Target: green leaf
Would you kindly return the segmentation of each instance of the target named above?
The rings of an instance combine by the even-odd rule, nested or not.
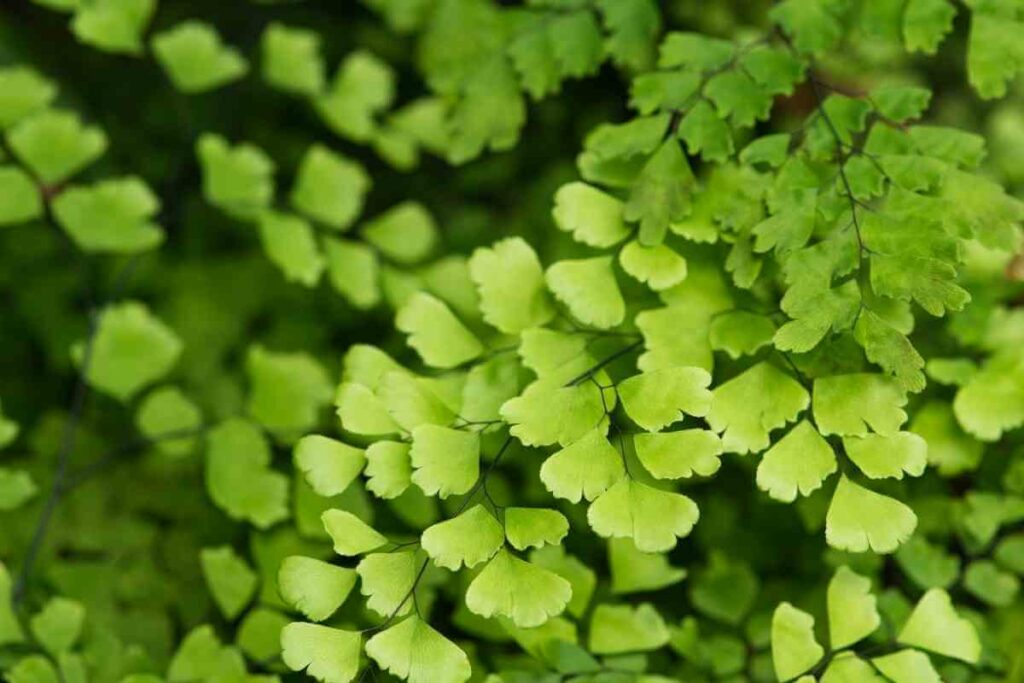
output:
[[[923,589],[938,588],[948,588],[956,581],[960,574],[960,560],[956,557],[946,553],[942,547],[931,544],[921,536],[914,536],[897,551],[895,557],[900,567],[912,582]]]
[[[820,661],[824,654],[824,650],[817,642],[814,635],[814,620],[812,616],[794,607],[789,602],[783,602],[774,610],[771,627],[771,650],[775,673],[778,681],[787,681],[793,679],[809,670]]]
[[[167,683],[185,683],[191,681],[216,680],[234,680],[245,675],[245,665],[241,654],[235,648],[222,645],[211,626],[206,625],[195,628],[186,635],[171,661],[167,671]]]
[[[658,67],[662,69],[677,67],[693,67],[700,71],[716,70],[726,66],[736,55],[736,47],[731,41],[715,38],[700,33],[672,31],[666,35],[659,49]]]
[[[900,631],[897,639],[899,643],[915,647],[970,663],[977,662],[981,654],[981,645],[975,628],[968,620],[958,615],[953,606],[949,594],[941,589],[936,588],[928,590],[917,604]]]
[[[429,255],[439,240],[439,231],[431,214],[419,202],[405,201],[378,215],[362,229],[362,234],[365,239],[387,257],[400,264],[414,264],[420,262]]]
[[[312,428],[318,422],[318,414],[331,398],[331,385],[323,368],[313,357],[301,352],[274,352],[254,344],[246,354],[246,373],[249,379],[250,391],[246,407],[248,414],[284,441],[289,442],[296,436]]]
[[[924,360],[905,336],[871,310],[865,310],[858,317],[855,332],[858,342],[862,345],[869,360],[879,365],[885,370],[893,375],[902,389],[912,392],[920,392],[926,385],[924,374],[920,371],[924,366]]]
[[[24,634],[20,621],[14,611],[12,601],[12,584],[10,575],[5,565],[0,561],[0,644],[5,645],[24,642]]]
[[[615,62],[636,70],[644,70],[653,64],[655,42],[660,31],[659,11],[657,5],[649,0],[640,0],[628,3],[620,3],[613,0],[597,0],[595,4],[602,15],[605,27],[608,33],[605,43],[605,49]]]
[[[701,159],[710,162],[723,162],[733,155],[732,132],[727,124],[719,118],[709,101],[702,99],[693,105],[688,114],[679,123],[679,135],[686,143],[686,148],[693,157],[699,154]]]
[[[790,95],[794,92],[796,84],[804,78],[805,66],[790,50],[780,47],[761,46],[745,51],[738,60],[742,70],[771,95]]]
[[[386,671],[411,683],[462,683],[471,677],[471,669],[469,660],[461,649],[417,616],[413,616],[373,636],[366,644],[366,653]]]
[[[711,382],[711,375],[701,368],[689,367],[680,367],[655,370],[632,376],[618,384],[617,389],[623,407],[629,416],[640,426],[648,431],[655,432],[683,418],[684,414],[702,417],[708,413],[711,401],[711,393],[707,388]]]
[[[361,242],[331,238],[327,238],[322,241],[328,278],[333,287],[356,308],[364,310],[375,307],[381,300],[380,271],[379,257],[373,248]]]
[[[1024,21],[1014,20],[998,12],[988,13],[979,8],[971,13],[971,25],[967,64],[969,81],[981,97],[986,99],[1001,98],[1006,94],[1008,84],[1024,67],[1024,49],[1019,42],[1019,36],[1024,27]]]
[[[763,136],[752,141],[740,152],[739,159],[741,163],[749,165],[760,164],[766,164],[773,168],[781,167],[788,157],[791,140],[791,135],[784,133]]]
[[[843,441],[844,449],[849,457],[865,475],[872,479],[887,478],[902,479],[904,472],[912,476],[921,476],[927,464],[927,444],[923,438],[911,432],[899,432],[888,436],[869,434],[863,437],[845,437]]]
[[[501,408],[501,416],[511,426],[510,433],[526,445],[533,446],[550,445],[556,443],[564,446],[574,443],[596,428],[603,434],[608,430],[605,409],[608,397],[602,403],[602,390],[590,382],[565,386],[559,382],[546,379],[531,383],[521,395],[504,403]]]
[[[539,548],[545,545],[558,545],[569,532],[569,522],[559,511],[541,508],[510,507],[505,509],[504,526],[504,531],[509,543],[517,550],[523,551],[531,547]]]
[[[917,51],[933,55],[947,33],[952,30],[953,20],[956,15],[956,9],[949,0],[909,0],[904,10],[903,29],[904,44],[909,51]]]
[[[238,51],[225,45],[214,27],[204,22],[193,20],[186,20],[154,36],[151,42],[154,55],[177,89],[185,93],[201,93],[220,87],[243,77],[248,72],[248,63]]]
[[[327,91],[318,97],[315,102],[317,111],[326,124],[338,135],[361,142],[369,140],[377,131],[376,116],[384,111],[392,104],[395,94],[395,75],[390,66],[366,50],[356,50],[345,57],[337,70]]]
[[[336,566],[317,559],[301,556],[289,556],[282,562],[277,577],[277,586],[283,600],[313,621],[323,621],[332,615],[345,601],[355,586],[357,575],[355,570]]]
[[[357,478],[367,461],[364,451],[335,440],[318,435],[308,435],[299,440],[294,449],[294,458],[297,468],[302,471],[307,482],[316,493],[325,497],[329,497],[340,494]]]
[[[864,552],[869,549],[878,554],[892,553],[911,536],[917,525],[917,517],[909,507],[897,500],[874,492],[856,484],[845,476],[841,476],[828,510],[826,522],[826,538],[829,545],[835,548],[852,552]]]
[[[752,127],[757,121],[767,119],[771,109],[773,98],[750,75],[740,70],[728,70],[711,77],[704,86],[703,94],[713,102],[721,119],[729,118],[735,127]]]
[[[289,625],[290,619],[280,611],[263,607],[257,607],[247,613],[239,626],[236,637],[237,646],[253,661],[269,661],[278,658],[282,653],[281,636],[284,629]]]
[[[688,535],[697,521],[699,514],[697,506],[690,498],[678,493],[663,491],[639,482],[630,477],[624,477],[599,496],[589,507],[587,517],[591,527],[598,535],[608,538],[630,537],[640,551],[655,552],[669,550],[675,546],[677,539]]]
[[[684,108],[699,89],[702,81],[700,74],[687,70],[681,71],[662,71],[639,74],[632,80],[630,104],[645,116],[656,112]]]
[[[505,532],[501,525],[483,505],[477,504],[453,518],[433,525],[424,531],[421,537],[421,544],[423,549],[436,565],[456,572],[463,565],[470,568],[490,559],[504,544]]]
[[[677,583],[685,578],[688,573],[685,569],[673,567],[668,560],[667,555],[660,553],[647,553],[637,550],[631,539],[611,539],[608,543],[608,552],[613,594],[622,594],[658,590]],[[576,589],[574,585],[574,598]]]
[[[574,556],[567,554],[561,546],[549,545],[531,552],[529,558],[532,563],[550,570],[565,579],[571,584],[572,596],[567,607],[569,613],[578,618],[582,617],[586,611],[597,583],[597,578],[594,572]]]
[[[265,81],[273,87],[291,94],[309,96],[320,94],[325,88],[325,66],[320,51],[320,37],[314,31],[286,26],[278,22],[272,22],[264,29],[261,39],[262,74]]]
[[[422,378],[415,378],[403,371],[393,371],[385,374],[378,383],[377,392],[392,420],[408,432],[422,424],[449,425],[456,418],[453,410],[444,403],[429,383]]]
[[[45,604],[42,610],[31,618],[30,627],[36,641],[40,643],[46,651],[55,657],[70,650],[78,640],[81,635],[86,615],[86,608],[77,601],[61,597],[53,597]]]
[[[753,355],[761,348],[771,343],[776,330],[775,325],[769,317],[744,311],[731,311],[716,316],[712,319],[709,330],[709,340],[713,349],[726,351],[731,358],[736,359],[744,355]]]
[[[445,498],[451,495],[460,495],[468,492],[476,482],[479,476],[480,450],[480,437],[478,433],[462,431],[436,425],[419,425],[412,430],[412,443],[410,458],[413,469],[411,480],[428,495]]]
[[[60,683],[61,679],[57,671],[49,661],[41,655],[31,655],[21,659],[17,664],[5,672],[8,683]]]
[[[624,240],[629,234],[629,229],[624,222],[622,202],[590,185],[580,182],[571,182],[560,187],[555,194],[552,213],[556,226],[561,230],[572,233],[573,238],[577,241],[595,248],[604,248],[612,246]]]
[[[19,425],[14,421],[7,418],[3,413],[2,403],[0,405],[0,449],[6,447],[16,439],[20,431]]]
[[[593,500],[623,477],[625,472],[620,455],[606,438],[603,429],[592,429],[580,438],[546,459],[540,469],[539,476],[544,485],[554,496],[576,503],[584,497],[588,500]]]
[[[892,121],[903,122],[914,119],[920,118],[927,109],[931,99],[931,91],[925,87],[890,84],[884,84],[874,89],[871,93],[871,100],[874,106],[881,115]]]
[[[88,348],[88,382],[95,388],[124,402],[128,401],[143,388],[165,376],[176,363],[182,352],[183,344],[170,328],[151,314],[143,304],[131,301],[111,305],[99,312],[98,326],[91,347],[85,342],[79,342],[72,349],[72,357],[79,366],[84,365]]]
[[[312,144],[304,154],[289,196],[290,203],[297,210],[312,219],[338,231],[348,229],[362,211],[364,198],[371,186],[371,180],[361,165],[319,144]]]
[[[198,138],[196,152],[201,166],[203,196],[207,201],[231,216],[243,220],[254,220],[271,204],[274,192],[274,163],[260,148],[248,143],[242,143],[232,147],[219,135],[205,133]]]
[[[690,194],[695,178],[678,142],[669,137],[645,163],[632,187],[627,201],[623,208],[624,220],[639,222],[638,242],[645,246],[655,246],[661,244],[665,237],[670,223],[682,219],[691,208]]]
[[[836,456],[830,445],[807,420],[802,420],[765,453],[757,468],[756,479],[757,486],[775,500],[790,503],[797,499],[797,495],[808,496],[823,485],[823,481],[837,470]]]
[[[263,433],[251,422],[238,418],[230,418],[209,432],[206,456],[206,485],[213,502],[233,519],[246,520],[262,530],[288,517],[288,478],[270,468],[271,449]]]
[[[614,274],[612,256],[586,259],[562,260],[549,267],[545,274],[546,283],[556,298],[567,306],[571,314],[582,323],[602,329],[611,328],[621,323],[625,316],[625,304]]]
[[[832,48],[842,35],[842,27],[840,17],[845,5],[841,0],[785,0],[772,8],[770,15],[792,38],[796,48],[802,52],[817,54]]]
[[[421,292],[412,296],[398,312],[395,319],[395,325],[401,331],[409,335],[407,341],[428,365],[445,369],[452,368],[477,358],[485,350],[480,342],[451,311],[444,302],[425,292]]]
[[[91,0],[77,8],[71,23],[72,31],[81,42],[104,51],[134,55],[140,55],[143,49],[142,37],[157,7],[157,0]]]
[[[30,176],[19,168],[12,166],[0,166],[0,226],[13,225],[33,220],[43,215],[42,197],[38,188]]]
[[[650,247],[643,246],[639,241],[633,240],[624,246],[619,254],[619,261],[624,271],[657,292],[675,286],[685,278],[687,273],[686,259],[669,247],[663,244]]]
[[[121,179],[103,181],[88,187],[73,187],[59,194],[53,202],[52,206],[56,219],[81,249],[96,252],[134,253],[155,248],[165,240],[161,227],[150,220],[160,209],[160,201],[142,180],[135,176]]]
[[[490,248],[477,248],[469,261],[470,274],[479,292],[480,300],[480,310],[486,322],[507,334],[517,334],[528,328],[540,326],[548,322],[554,315],[555,311],[545,286],[543,270],[535,252],[526,241],[516,236],[497,242]]]
[[[55,185],[78,173],[103,155],[107,148],[108,142],[105,134],[100,128],[84,126],[75,113],[54,110],[45,110],[21,120],[7,132],[7,142],[15,156],[27,166],[43,184]]]
[[[260,215],[258,227],[263,249],[270,261],[280,269],[287,281],[301,284],[307,287],[314,287],[319,281],[325,266],[325,262],[319,251],[312,226],[302,218],[285,213],[266,211]]]
[[[411,483],[412,466],[409,454],[410,445],[392,441],[379,441],[369,445],[365,452],[366,463],[365,472],[367,477],[366,488],[379,498],[394,499],[404,493]]]
[[[654,606],[648,603],[642,603],[636,606],[605,604],[601,604],[596,607],[591,617],[589,639],[589,649],[596,654],[612,655],[629,652],[642,652],[656,650],[668,643],[670,634],[665,622]]]
[[[361,582],[361,594],[367,597],[366,606],[383,617],[388,618],[408,613],[413,605],[410,597],[423,561],[418,561],[416,552],[391,552],[368,554],[360,561],[356,569]]]
[[[926,654],[914,650],[906,649],[887,655],[871,659],[872,665],[895,683],[941,683],[942,680]]]
[[[229,545],[215,548],[204,548],[199,554],[203,574],[210,592],[221,612],[229,620],[235,619],[249,603],[255,594],[259,578],[243,559],[238,556]]]
[[[994,557],[1000,565],[1020,575],[1024,575],[1024,534],[1019,533],[1003,538],[996,547],[994,553]]]
[[[859,575],[845,566],[841,566],[836,572],[828,586],[827,595],[830,642],[833,650],[845,648],[854,644],[873,633],[882,623],[876,605],[876,600],[871,591],[871,581]]]
[[[0,128],[7,128],[21,120],[46,108],[57,96],[57,87],[49,80],[33,69],[23,66],[0,67]]]
[[[831,660],[820,680],[824,683],[888,683],[885,679],[877,674],[870,664],[851,652],[844,652],[839,654]]]
[[[1012,574],[1001,569],[995,563],[988,560],[975,560],[968,565],[963,577],[963,584],[967,591],[983,602],[994,607],[1008,607],[1013,604],[1020,591],[1020,580]]]
[[[691,602],[699,611],[716,620],[733,625],[739,625],[749,613],[757,599],[760,586],[759,580],[747,564],[729,559],[719,551],[711,552],[709,565],[697,574],[691,587],[690,594]]]
[[[985,362],[980,371],[971,378],[966,385],[959,389],[953,402],[953,410],[959,423],[967,433],[983,441],[996,441],[1005,432],[1024,424],[1024,364],[1017,353],[1004,353],[992,356]]]
[[[24,471],[0,468],[0,511],[6,511],[15,510],[21,507],[38,494],[38,487],[29,473]]]
[[[487,564],[472,582],[466,592],[466,605],[472,612],[486,618],[498,615],[511,619],[515,625],[521,628],[537,627],[564,611],[571,597],[572,592],[570,583],[553,572],[518,558],[502,548]]]
[[[195,448],[197,439],[193,432],[198,433],[202,424],[202,416],[197,407],[178,388],[167,386],[150,392],[139,407],[135,417],[135,422],[143,436],[155,442],[155,447],[162,452],[172,456],[179,457],[190,454]],[[179,438],[171,438],[173,434]]]
[[[332,540],[335,553],[344,556],[354,556],[363,554],[376,549],[386,544],[389,540],[355,515],[345,510],[335,509],[329,509],[324,512],[322,516],[324,527]]]
[[[813,391],[813,409],[815,422],[823,435],[835,434],[845,436],[866,436],[870,430],[884,436],[891,436],[897,433],[900,427],[907,420],[907,413],[901,409],[907,402],[906,396],[892,379],[880,375],[863,373],[819,378],[815,380]]]
[[[708,424],[722,435],[725,452],[744,453],[762,451],[770,445],[769,433],[795,419],[810,403],[807,391],[795,379],[767,362],[761,362],[721,385],[712,392],[711,406],[707,416]]]
[[[723,449],[721,441],[715,433],[709,430],[695,429],[685,429],[680,431],[652,434],[635,434],[633,440],[637,456],[644,467],[650,474],[659,479],[669,479],[688,478],[696,474],[707,478],[717,472],[721,464],[720,459]]]
[[[309,676],[325,683],[348,683],[354,679],[359,669],[359,660],[361,641],[361,635],[357,632],[351,632],[310,623],[294,622],[284,627],[281,632],[282,659],[287,667],[293,671],[306,671]]]

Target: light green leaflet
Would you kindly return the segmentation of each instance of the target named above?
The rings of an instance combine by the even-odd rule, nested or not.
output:
[[[0,561],[0,644],[21,643],[24,639],[24,634],[20,621],[14,611],[11,600],[12,592],[12,583],[10,575],[5,565]]]
[[[237,555],[228,545],[215,548],[204,548],[199,555],[204,577],[214,599],[226,619],[232,620],[240,614],[254,596],[258,582],[257,576],[244,560]]]
[[[565,609],[571,597],[571,584],[557,574],[518,558],[506,550],[500,550],[488,563],[472,582],[466,592],[466,604],[472,612],[484,617],[491,617],[497,615],[508,617],[519,627],[528,628],[539,626]]]
[[[444,369],[452,368],[478,357],[485,350],[480,342],[451,311],[444,302],[429,294],[421,292],[411,297],[396,315],[395,324],[399,330],[408,334],[408,344],[416,350],[428,365]]]
[[[141,433],[148,438],[156,441],[155,447],[166,454],[177,457],[186,456],[194,450],[198,440],[197,435],[202,423],[202,416],[196,405],[176,387],[164,386],[149,392],[141,403],[135,416],[135,421]]]
[[[658,479],[669,479],[688,478],[695,474],[706,477],[714,474],[720,467],[720,457],[723,451],[721,439],[711,430],[685,429],[678,431],[654,434],[642,433],[634,435],[633,440],[637,455],[646,470]]]
[[[650,603],[641,603],[635,607],[627,605],[599,604],[591,616],[589,649],[596,654],[619,654],[629,652],[641,652],[655,650],[666,644],[670,638],[669,630],[657,610]]]
[[[413,616],[373,636],[366,644],[366,653],[385,670],[412,683],[462,683],[470,678],[471,670],[468,659],[462,650],[417,616]]]
[[[544,379],[530,384],[519,396],[504,403],[500,410],[502,418],[512,426],[510,432],[526,445],[572,444],[596,428],[602,435],[607,431],[606,404],[610,411],[614,405],[606,394],[603,402],[601,389],[589,382],[565,387],[561,382]]]
[[[254,220],[269,206],[274,194],[274,163],[261,149],[248,143],[242,143],[233,147],[221,136],[206,132],[197,140],[196,151],[202,170],[202,187],[204,199],[233,217],[243,220]]]
[[[29,473],[21,470],[14,470],[3,467],[0,471],[0,511],[16,510],[35,497],[39,490],[35,482]]]
[[[539,476],[546,488],[556,497],[565,499],[575,503],[582,499],[593,500],[622,478],[625,474],[622,458],[605,436],[603,429],[593,429],[580,438],[547,458],[540,468]]]
[[[320,144],[314,144],[307,151],[301,161],[296,179],[290,194],[291,204],[297,211],[338,231],[347,229],[361,213],[365,194],[370,189],[371,181],[362,166]]]
[[[285,601],[313,621],[323,621],[332,615],[344,602],[354,587],[357,579],[356,571],[304,556],[289,556],[282,562],[277,577],[278,590]]]
[[[638,425],[651,432],[658,431],[682,418],[684,413],[701,417],[707,415],[711,401],[711,393],[707,388],[711,382],[711,375],[703,369],[681,367],[660,369],[635,375],[619,383],[618,392],[622,405],[626,412]]]
[[[547,323],[556,314],[545,286],[543,270],[536,253],[523,238],[514,237],[496,242],[491,248],[480,248],[475,251],[469,262],[471,276],[480,293],[480,309],[485,321],[505,333],[512,334]]]
[[[456,516],[443,522],[435,524],[424,531],[421,537],[422,548],[438,566],[455,571],[464,565],[469,569],[491,558],[504,544],[505,532],[501,525],[486,509],[483,505],[477,504]]]
[[[53,83],[31,68],[20,66],[0,67],[0,129],[9,127],[22,119],[47,107],[57,96],[57,88]]]
[[[757,468],[756,484],[771,497],[782,502],[793,502],[798,495],[806,496],[821,487],[825,479],[837,470],[836,456],[830,445],[807,420],[802,420],[764,454]]]
[[[293,622],[284,627],[281,633],[282,659],[293,672],[306,670],[309,675],[324,683],[349,683],[358,673],[361,641],[361,634],[309,623]]]
[[[315,425],[321,410],[331,398],[331,385],[322,366],[310,355],[299,352],[274,352],[255,344],[249,350],[246,357],[246,372],[251,386],[246,407],[248,414],[286,443],[290,442]]]
[[[611,328],[621,323],[625,315],[625,304],[614,274],[611,257],[594,257],[596,258],[559,261],[546,270],[545,279],[549,288],[557,299],[566,305],[574,317],[582,323],[602,329]]]
[[[262,72],[264,80],[273,87],[295,95],[310,96],[322,93],[325,85],[325,68],[320,51],[320,38],[318,34],[310,30],[286,26],[277,22],[273,22],[264,29],[261,41],[261,54]]]
[[[872,593],[870,580],[857,574],[845,566],[841,566],[837,571],[828,586],[827,597],[830,642],[833,650],[844,648],[852,645],[874,632],[882,623],[876,607],[876,599]]]
[[[553,214],[556,225],[564,231],[572,232],[574,239],[589,246],[600,248],[610,247],[625,239],[630,234],[622,215],[623,207],[621,202],[613,197],[585,183],[574,182],[562,186],[556,193]]]
[[[542,508],[509,507],[505,509],[504,523],[506,536],[510,545],[516,549],[522,551],[532,547],[540,547],[559,544],[569,531],[569,522],[559,511]]]
[[[467,493],[477,481],[479,474],[480,450],[480,438],[478,434],[434,425],[421,425],[413,429],[410,459],[413,470],[411,480],[428,495],[436,495],[442,498]]]
[[[238,418],[232,418],[219,425],[209,433],[206,454],[206,485],[213,502],[232,518],[248,521],[258,528],[266,528],[288,517],[288,477],[269,468],[271,453],[270,446],[262,432],[251,422]]]
[[[315,103],[317,111],[328,126],[338,135],[357,141],[367,141],[377,132],[378,124],[374,118],[390,106],[395,96],[395,74],[389,65],[368,51],[358,50],[347,55],[339,66],[326,92],[317,98]]]
[[[199,93],[215,89],[243,77],[248,72],[248,64],[238,51],[225,45],[214,27],[201,21],[187,20],[154,36],[151,41],[154,54],[177,89],[187,93]]]
[[[141,179],[134,177],[103,181],[87,187],[72,187],[58,195],[52,206],[56,219],[80,248],[86,251],[126,253],[135,253],[155,248],[164,241],[163,231],[152,219],[160,209],[159,200]]]
[[[365,556],[356,567],[360,580],[360,592],[367,598],[366,603],[367,607],[383,617],[408,613],[413,608],[410,594],[424,560],[415,552],[373,553]]]
[[[887,436],[894,434],[907,419],[907,414],[901,409],[907,402],[906,394],[889,377],[873,374],[850,374],[815,379],[813,390],[813,410],[816,424],[823,435],[838,434],[844,436],[865,436],[869,430]]]
[[[75,113],[53,110],[45,110],[23,119],[7,131],[7,141],[15,156],[31,169],[40,180],[47,184],[56,184],[79,172],[103,155],[107,148],[108,142],[106,135],[101,129],[84,125]]]
[[[848,456],[867,477],[874,479],[889,477],[899,479],[906,473],[916,477],[922,475],[927,464],[927,443],[922,437],[911,432],[898,432],[889,436],[870,434],[863,437],[848,437],[843,439],[844,448]]]
[[[814,635],[814,619],[808,614],[794,607],[787,602],[783,602],[776,609],[773,615],[771,630],[771,649],[775,672],[779,681],[788,681],[811,669],[824,656],[824,650],[817,642]]]
[[[770,445],[769,432],[795,419],[808,405],[810,401],[807,391],[796,380],[772,365],[762,361],[736,377],[718,386],[713,390],[710,410],[707,419],[712,428],[722,434],[725,451],[742,454],[764,450]]]
[[[658,590],[677,583],[685,578],[688,573],[685,569],[675,567],[670,564],[667,556],[662,553],[647,553],[637,550],[632,540],[612,538],[608,541],[609,567],[611,578],[612,593],[621,594]]]
[[[50,599],[38,613],[31,618],[30,627],[34,637],[48,653],[56,657],[70,650],[78,640],[81,635],[86,616],[86,608],[80,603],[63,597],[56,597]]]
[[[405,201],[390,208],[367,222],[361,230],[362,237],[385,257],[397,263],[409,265],[419,263],[430,255],[440,238],[438,228],[432,216],[424,206],[415,201]]]
[[[304,437],[297,442],[294,449],[294,458],[297,468],[303,472],[308,483],[320,496],[329,497],[340,494],[356,479],[366,463],[365,452],[336,440],[318,435],[310,435]]]
[[[776,330],[775,325],[769,317],[744,311],[733,311],[717,315],[712,319],[709,329],[709,340],[713,349],[725,351],[731,358],[736,359],[744,355],[752,355],[761,348],[771,343]]]
[[[366,488],[379,498],[392,499],[401,495],[410,486],[412,469],[409,453],[410,448],[408,444],[391,441],[379,441],[370,445],[365,452],[366,463],[364,471],[367,477]]]
[[[645,246],[635,240],[628,243],[619,253],[619,261],[624,271],[639,281],[646,284],[655,291],[667,289],[680,283],[687,276],[687,262],[681,255],[665,245]]]
[[[897,638],[898,642],[969,662],[977,662],[981,653],[981,647],[977,633],[969,621],[958,615],[953,607],[949,594],[941,589],[931,589],[924,594],[903,626]]]
[[[72,349],[72,356],[80,366],[86,361],[86,349],[89,348],[87,381],[94,387],[122,401],[127,401],[143,388],[165,376],[175,365],[183,349],[183,344],[170,328],[150,313],[142,303],[126,302],[109,306],[99,313],[98,329],[90,348],[85,341],[77,343]]]
[[[331,285],[355,307],[359,309],[371,309],[379,303],[382,295],[380,284],[380,265],[377,253],[369,246],[359,241],[331,238],[325,238],[322,242],[327,275]]]
[[[156,10],[157,0],[93,0],[77,8],[71,23],[72,30],[80,41],[103,51],[139,55],[143,50],[142,36]]]
[[[870,661],[881,673],[896,683],[941,683],[942,679],[926,654],[913,650],[907,649],[884,656],[874,658]]]
[[[625,537],[632,538],[637,548],[643,551],[654,552],[669,550],[675,546],[677,539],[688,535],[698,520],[699,512],[696,503],[682,494],[660,490],[637,481],[631,477],[625,477],[598,497],[588,509],[587,517],[591,527],[599,535],[605,537]]]
[[[338,554],[344,556],[357,556],[376,549],[388,543],[388,539],[379,533],[352,513],[344,510],[336,509],[329,509],[323,513],[322,518],[324,527],[334,543],[334,551]]]
[[[15,225],[35,219],[42,215],[43,209],[42,198],[38,188],[30,176],[19,168],[12,166],[0,166],[0,226]]]
[[[258,225],[260,241],[269,260],[279,268],[287,281],[298,283],[306,287],[313,287],[318,283],[326,265],[318,246],[313,228],[308,222],[297,216],[271,211],[265,211],[259,216]]]
[[[852,552],[864,552],[870,550],[882,554],[893,552],[911,536],[917,525],[917,517],[907,505],[895,499],[876,493],[853,482],[845,476],[841,476],[828,510],[826,521],[826,538],[830,546]]]

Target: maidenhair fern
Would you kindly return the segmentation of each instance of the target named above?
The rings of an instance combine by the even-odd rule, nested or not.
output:
[[[776,2],[609,0],[367,0],[355,7],[263,0],[236,7],[140,0],[36,0],[0,14],[0,36],[13,36],[0,64],[0,343],[9,362],[0,370],[0,672],[14,683],[141,683],[406,680],[412,683],[632,682],[991,682],[1024,676],[1024,532],[1022,245],[1020,71],[1024,69],[1024,6],[1013,0],[783,0]]]

